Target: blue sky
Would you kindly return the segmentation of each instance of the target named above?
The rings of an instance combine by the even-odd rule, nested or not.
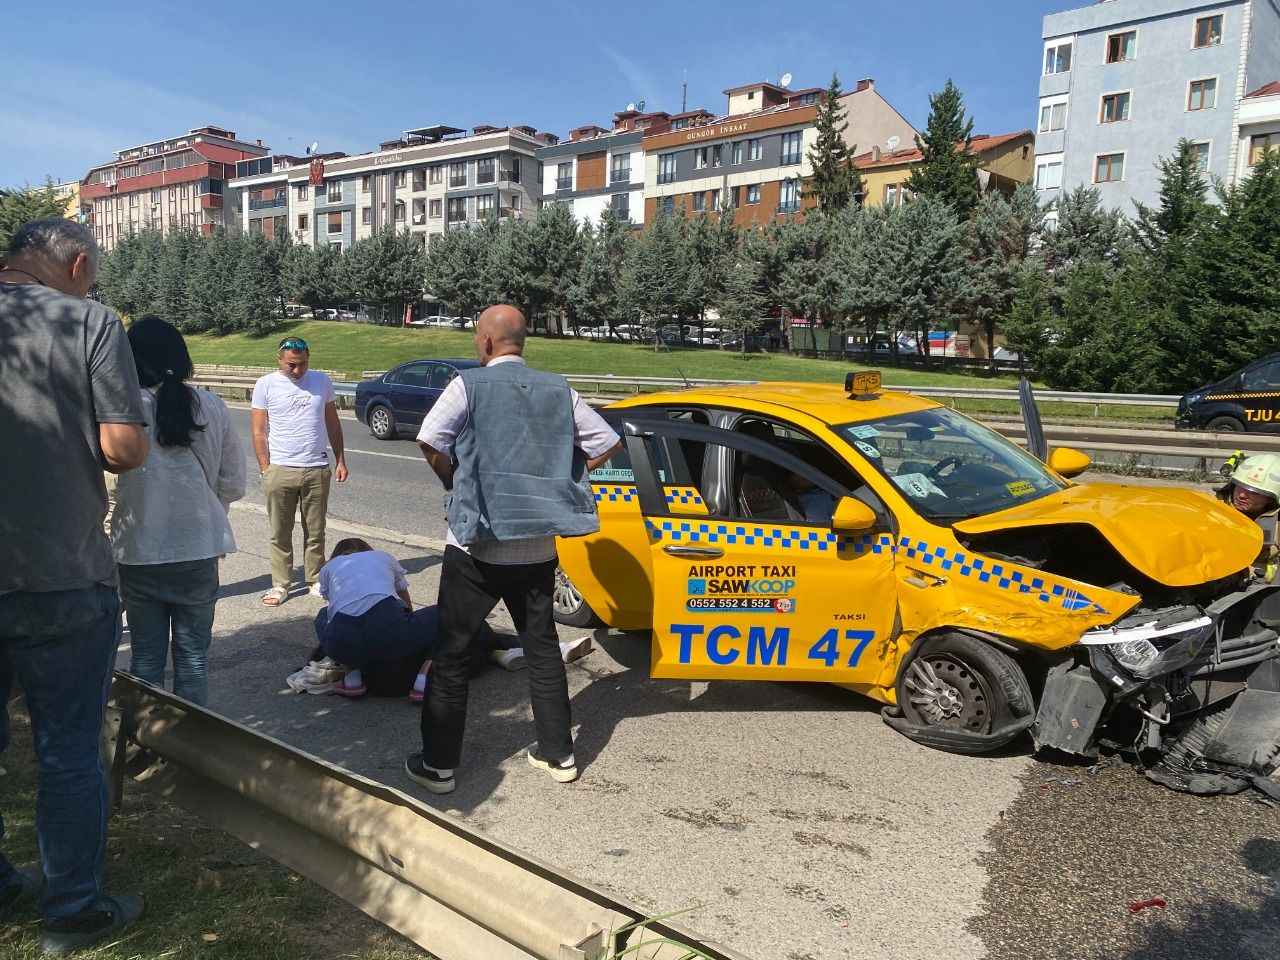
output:
[[[834,69],[846,87],[870,75],[883,95],[919,128],[928,114],[928,95],[952,77],[963,91],[977,132],[997,133],[1029,128],[1035,115],[1043,14],[1084,4],[1084,0],[990,0],[979,4],[940,0],[867,0],[808,3],[717,2],[569,3],[562,0],[348,3],[189,5],[158,0],[141,6],[66,0],[54,8],[26,2],[5,13],[0,76],[0,186],[78,177],[119,149],[213,123],[262,140],[278,152],[299,152],[314,139],[326,150],[364,151],[408,128],[430,124],[525,123],[560,134],[585,121],[607,125],[613,112],[643,98],[648,109],[679,110],[682,78],[687,71],[689,104],[723,112],[725,87],[791,73],[794,87],[826,85]]]

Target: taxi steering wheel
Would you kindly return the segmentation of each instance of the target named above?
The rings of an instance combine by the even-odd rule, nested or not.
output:
[[[964,465],[961,457],[954,455],[950,455],[937,462],[934,466],[927,471],[927,476],[934,480],[941,479],[941,473],[949,467],[954,468]]]

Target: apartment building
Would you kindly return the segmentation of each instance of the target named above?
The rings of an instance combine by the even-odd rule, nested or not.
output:
[[[111,250],[122,238],[143,229],[197,229],[206,233],[226,224],[223,196],[225,183],[234,177],[237,162],[267,155],[270,150],[259,140],[253,143],[237,140],[235,132],[212,126],[195,127],[183,135],[118,151],[114,160],[91,169],[80,185],[80,203],[102,249]]]
[[[228,212],[228,229],[260,234],[269,239],[284,235],[292,229],[307,233],[310,227],[310,216],[300,220],[296,214],[291,215],[291,199],[300,204],[309,201],[312,187],[309,179],[314,163],[317,171],[323,170],[323,163],[344,158],[348,155],[339,151],[309,156],[274,155],[236,163],[236,177],[227,184],[224,193],[224,205]],[[306,239],[296,231],[293,235],[296,239]],[[294,173],[294,183],[290,183],[290,174]]]
[[[569,205],[574,216],[581,222],[597,222],[606,210],[638,226],[643,226],[645,177],[643,140],[645,136],[672,129],[674,121],[681,128],[714,118],[705,110],[686,111],[673,117],[665,112],[642,112],[633,105],[615,114],[610,130],[590,123],[571,130],[567,141],[543,147],[536,152],[543,169],[542,203],[563,203]]]
[[[812,202],[804,197],[803,182],[813,174],[808,154],[816,139],[815,123],[821,88],[789,89],[777,84],[761,82],[726,89],[727,113],[722,117],[677,127],[673,116],[670,130],[645,136],[645,218],[650,220],[658,211],[698,213],[716,211],[725,200],[733,204],[736,224],[763,224],[798,212]],[[889,150],[914,138],[915,130],[877,91],[868,77],[841,98],[841,108],[848,125],[844,138],[854,151],[883,143]]]
[[[1273,81],[1247,94],[1241,102],[1238,115],[1239,135],[1237,146],[1237,162],[1234,174],[1237,181],[1247,178],[1255,164],[1268,152],[1280,151],[1280,81]]]
[[[1096,185],[1106,206],[1133,215],[1135,201],[1150,205],[1157,202],[1159,186],[1158,159],[1172,155],[1180,138],[1192,140],[1205,173],[1230,183],[1242,168],[1241,125],[1246,92],[1280,78],[1280,11],[1272,0],[1105,0],[1084,7],[1046,16],[1042,24],[1043,51],[1038,110],[1035,182],[1043,201],[1050,202],[1079,185]]]
[[[1029,130],[997,135],[978,134],[972,137],[967,150],[977,158],[979,186],[983,193],[997,191],[1009,196],[1019,184],[1032,182],[1035,159],[1034,154],[1035,134]],[[863,206],[899,206],[911,196],[907,184],[913,169],[923,161],[923,153],[913,146],[903,149],[883,151],[876,145],[871,151],[855,156],[855,164],[861,175],[864,194]]]
[[[317,157],[301,164],[288,157],[283,164],[249,174],[231,185],[241,198],[241,228],[267,230],[265,220],[270,216],[272,232],[279,230],[282,215],[295,240],[310,244],[326,244],[343,249],[383,228],[405,229],[426,244],[430,235],[472,225],[487,217],[522,217],[540,202],[542,176],[535,152],[556,138],[527,126],[501,127],[482,125],[470,129],[439,125],[405,131],[400,137],[382,143],[376,151],[358,155]],[[256,219],[264,222],[258,229],[252,226]]]

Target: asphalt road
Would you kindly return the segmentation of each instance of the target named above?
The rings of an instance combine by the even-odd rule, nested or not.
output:
[[[319,603],[298,597],[277,610],[262,609],[256,597],[267,585],[265,521],[255,480],[245,505],[233,514],[241,552],[226,560],[212,665],[212,705],[235,718],[335,762],[417,794],[496,837],[661,912],[697,906],[687,924],[760,960],[839,958],[1044,958],[1260,960],[1280,955],[1280,810],[1250,796],[1195,798],[1160,789],[1117,760],[1092,768],[1038,761],[1024,741],[993,757],[959,758],[916,746],[884,726],[872,704],[841,690],[806,684],[657,682],[648,678],[647,637],[615,634],[597,637],[598,651],[569,668],[582,780],[565,788],[527,768],[521,754],[533,736],[524,677],[491,669],[473,684],[465,763],[456,794],[440,799],[421,793],[400,774],[404,754],[416,747],[417,713],[406,703],[288,695],[282,682],[313,644],[310,621]],[[410,441],[377,442],[355,420],[343,420],[352,480],[332,490],[331,517],[435,540],[444,538],[440,490]],[[439,558],[435,550],[379,544],[403,559],[419,604],[436,597]],[[1132,914],[1128,904],[1154,897],[1167,904]],[[247,444],[248,412],[232,412]]]

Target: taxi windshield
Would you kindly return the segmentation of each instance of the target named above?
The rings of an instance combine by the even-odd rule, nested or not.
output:
[[[932,409],[836,427],[836,431],[895,485],[912,505],[926,519],[953,522],[1002,510],[1063,489],[1067,485],[1050,474],[1043,464],[993,431],[945,408]]]

